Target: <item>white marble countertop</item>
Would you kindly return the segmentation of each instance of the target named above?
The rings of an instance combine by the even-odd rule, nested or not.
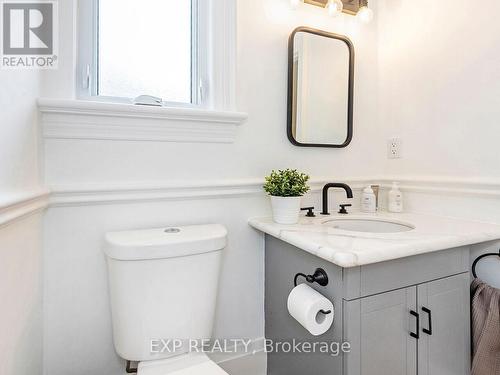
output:
[[[386,261],[421,254],[500,239],[500,225],[463,220],[430,215],[406,213],[396,214],[385,213],[369,214],[354,213],[347,215],[339,215],[323,216],[318,214],[316,218],[309,218],[302,216],[298,224],[292,225],[282,225],[274,223],[272,218],[255,218],[248,220],[251,226],[267,234],[282,240],[312,254],[345,268],[353,267]],[[324,224],[327,220],[338,219],[370,219],[389,220],[409,224],[415,228],[407,232],[391,233],[369,233],[340,230]]]

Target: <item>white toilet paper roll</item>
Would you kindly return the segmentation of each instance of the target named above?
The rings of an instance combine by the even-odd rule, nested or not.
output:
[[[314,336],[318,336],[327,332],[332,325],[334,320],[334,306],[330,301],[318,292],[305,284],[300,284],[291,291],[289,295],[287,305],[290,315],[294,318],[306,329]],[[330,311],[332,312],[328,314],[322,313]]]

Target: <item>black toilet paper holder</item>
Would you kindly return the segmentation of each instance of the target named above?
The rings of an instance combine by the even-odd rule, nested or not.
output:
[[[315,274],[309,275],[307,275],[303,273],[297,273],[294,278],[294,284],[295,288],[298,284],[297,284],[299,276],[300,277],[304,277],[307,282],[310,283],[315,283],[315,282],[322,286],[327,286],[329,281],[326,271],[321,268],[317,268],[314,273]]]
[[[313,275],[307,275],[303,273],[297,273],[294,278],[294,284],[295,288],[298,284],[297,283],[299,277],[304,277],[307,282],[310,283],[315,283],[315,282],[322,286],[327,286],[329,281],[326,271],[321,268],[317,268],[314,273]],[[325,315],[331,314],[331,310],[326,311],[322,310],[318,311]]]

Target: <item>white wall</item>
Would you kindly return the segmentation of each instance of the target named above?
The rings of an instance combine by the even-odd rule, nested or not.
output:
[[[365,27],[347,15],[335,20],[325,15],[323,10],[304,5],[302,11],[291,11],[287,0],[238,1],[238,85],[237,96],[238,110],[249,113],[249,120],[239,131],[236,143],[231,145],[201,144],[102,142],[71,142],[51,141],[47,147],[46,180],[52,186],[85,183],[161,182],[178,180],[184,182],[204,180],[247,178],[260,178],[272,168],[293,167],[304,169],[312,175],[322,175],[353,176],[365,174],[383,161],[385,153],[377,154],[369,152],[374,148],[373,139],[379,136],[375,125],[376,117],[376,23]],[[356,46],[357,58],[356,73],[355,136],[351,148],[340,150],[303,148],[299,149],[286,140],[287,39],[290,32],[298,25],[307,25],[346,34],[352,38]],[[365,163],[359,163],[353,154],[369,153]],[[63,86],[69,80],[61,78],[57,86]],[[66,90],[59,88],[53,98]],[[71,35],[71,27],[67,32]]]
[[[479,8],[477,2],[464,0],[422,1],[380,0],[379,38],[381,113],[381,122],[387,135],[401,136],[404,143],[404,159],[386,162],[385,172],[390,174],[415,175],[457,176],[471,178],[500,178],[498,147],[498,125],[500,118],[500,69],[500,51],[497,47],[500,42],[500,36],[494,14],[500,13],[500,2],[493,0],[485,0]]]
[[[324,11],[306,6],[297,11],[291,11],[287,0],[238,1],[237,108],[249,114],[249,121],[240,127],[235,144],[221,144],[60,140],[45,140],[45,180],[48,186],[57,191],[98,187],[123,187],[137,185],[151,188],[155,185],[229,183],[260,179],[273,168],[288,167],[300,168],[315,177],[328,176],[342,180],[342,176],[364,176],[379,164],[385,155],[371,155],[365,163],[359,163],[357,155],[370,152],[374,146],[372,141],[377,134],[374,124],[376,117],[376,23],[369,26],[360,25],[351,17],[344,16],[334,20],[325,15]],[[229,228],[229,245],[225,253],[215,329],[216,337],[242,337],[256,339],[264,337],[263,236],[247,225],[248,217],[268,214],[269,203],[261,192],[239,195],[144,201],[129,203],[71,205],[51,208],[46,217],[44,248],[45,286],[45,335],[44,342],[46,375],[95,373],[122,374],[124,362],[114,353],[107,295],[105,260],[102,254],[102,237],[106,231],[211,222],[221,222]],[[351,148],[342,150],[295,148],[286,137],[287,39],[292,30],[299,25],[307,25],[349,35],[357,46],[355,136]],[[64,97],[66,76],[60,71],[59,84],[47,89],[48,96]],[[63,42],[62,56],[71,56],[69,43]],[[70,35],[73,27],[68,24],[62,34]],[[310,198],[319,203],[317,196]]]
[[[40,85],[41,75],[39,71],[0,70],[0,80],[2,88],[0,92],[0,104],[1,108],[0,129],[0,201],[5,202],[25,191],[30,192],[38,189],[39,184],[39,172],[37,155],[38,151],[36,98],[40,96]]]
[[[414,210],[500,223],[500,158],[498,149],[500,114],[500,51],[497,47],[500,42],[500,35],[495,16],[500,10],[500,2],[489,0],[480,3],[464,0],[451,0],[437,1],[379,0],[379,62],[380,126],[386,139],[396,136],[403,139],[403,158],[398,160],[386,160],[382,174],[419,180],[423,177],[445,182],[445,178],[457,179],[457,187],[472,187],[476,184],[488,185],[495,190],[494,194],[450,194],[445,192],[437,194],[408,194],[409,205]],[[500,284],[500,273],[491,268],[481,275],[492,282]]]
[[[40,94],[41,73],[37,71],[0,70],[0,258],[0,300],[3,301],[0,315],[0,373],[7,375],[34,375],[42,373],[42,308],[41,265],[41,224],[39,214],[11,221],[19,212],[17,203],[25,197],[32,196],[40,190],[38,160],[37,114],[36,99]]]
[[[41,214],[35,214],[0,228],[0,298],[2,305],[0,312],[0,373],[4,375],[33,375],[42,374],[42,306],[41,233]]]

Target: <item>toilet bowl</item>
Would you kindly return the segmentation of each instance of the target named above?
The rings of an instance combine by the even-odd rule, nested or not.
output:
[[[128,361],[139,362],[138,375],[164,375],[168,374],[185,375],[228,375],[203,353],[191,352],[186,346],[170,347],[166,350],[153,350],[153,342],[160,340],[207,340],[212,338],[222,250],[226,247],[227,231],[224,226],[217,224],[189,226],[107,233],[105,237],[104,251],[107,259],[111,313],[112,317],[114,346],[118,355]]]
[[[160,360],[147,362],[141,362],[139,363],[137,375],[207,375],[229,375],[206,356],[206,354],[200,353],[192,353],[164,360]]]

